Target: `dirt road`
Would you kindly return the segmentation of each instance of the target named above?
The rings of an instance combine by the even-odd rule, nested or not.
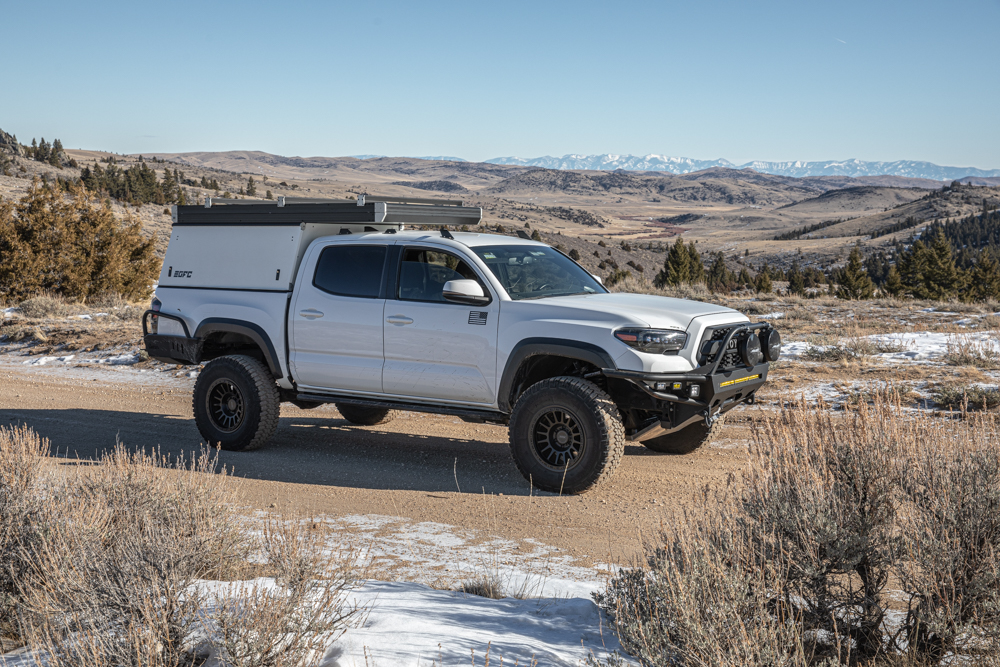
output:
[[[744,461],[746,432],[736,411],[713,444],[691,456],[677,457],[654,454],[637,445],[628,445],[622,464],[610,482],[583,496],[563,497],[531,490],[510,461],[506,427],[466,424],[455,418],[405,413],[388,425],[361,428],[347,423],[332,406],[305,411],[286,404],[274,441],[259,451],[243,453],[221,452],[221,462],[232,470],[249,506],[289,514],[341,516],[352,514],[394,516],[421,522],[429,521],[479,531],[517,541],[533,537],[584,563],[627,561],[639,554],[640,540],[654,535],[667,509],[690,502],[704,484],[723,484],[728,473],[739,468]],[[162,373],[89,367],[27,368],[10,358],[0,361],[0,425],[25,423],[50,440],[54,451],[83,458],[97,457],[120,441],[130,448],[155,448],[172,455],[199,450],[201,439],[191,416],[191,379]]]

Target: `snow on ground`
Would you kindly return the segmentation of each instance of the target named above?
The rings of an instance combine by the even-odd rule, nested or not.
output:
[[[350,515],[326,521],[335,536],[334,544],[342,544],[348,540],[361,546],[366,557],[376,571],[391,572],[394,578],[423,583],[456,587],[463,582],[488,574],[501,582],[509,593],[518,592],[532,597],[589,598],[592,593],[603,588],[608,567],[602,564],[591,568],[577,565],[571,557],[550,546],[529,538],[519,543],[443,524],[429,522],[413,523],[403,518],[378,515]]]
[[[866,339],[899,349],[894,351],[872,354],[872,358],[890,362],[940,362],[951,348],[957,344],[972,344],[1000,354],[1000,341],[993,332],[942,333],[925,331],[870,335]],[[793,341],[782,344],[782,357],[786,359],[802,359],[811,348],[822,350],[829,346],[819,346],[803,341]]]

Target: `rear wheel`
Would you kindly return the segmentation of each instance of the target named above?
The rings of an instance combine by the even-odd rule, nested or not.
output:
[[[356,425],[369,426],[384,424],[392,421],[396,415],[396,411],[381,408],[364,406],[351,404],[345,404],[337,403],[336,408],[346,420]]]
[[[708,427],[702,422],[697,422],[677,432],[667,434],[649,440],[641,441],[642,445],[651,450],[660,453],[679,455],[691,453],[699,448],[710,439],[712,432],[712,427]]]
[[[512,456],[520,472],[536,488],[555,493],[576,494],[589,490],[611,475],[619,463],[624,451],[624,431],[617,408],[609,396],[595,384],[580,378],[564,376],[537,382],[520,396],[511,415],[509,431]]]
[[[278,388],[267,367],[259,360],[243,355],[233,355],[218,358],[207,363],[196,380],[193,395],[193,412],[199,431],[209,444],[230,451],[245,451],[259,448],[270,439],[278,425],[280,398]]]

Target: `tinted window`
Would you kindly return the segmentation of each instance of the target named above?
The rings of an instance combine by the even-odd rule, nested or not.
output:
[[[385,246],[361,246],[346,245],[328,247],[323,250],[317,265],[313,285],[326,292],[338,295],[356,297],[375,298],[379,296],[382,280],[383,268],[387,250]]]
[[[569,258],[550,247],[525,244],[521,245],[474,247],[474,251],[487,265],[503,286],[511,298],[515,300],[582,294],[603,293],[607,291],[584,269]]]
[[[408,248],[403,253],[399,283],[399,299],[404,300],[444,302],[443,291],[444,284],[450,280],[469,279],[482,283],[472,269],[460,258],[449,253],[417,248]],[[489,294],[485,286],[483,286],[484,294]]]

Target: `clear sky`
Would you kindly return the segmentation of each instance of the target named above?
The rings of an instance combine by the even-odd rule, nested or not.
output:
[[[912,159],[947,165],[1000,169],[1000,0],[971,0],[961,3],[910,1],[626,1],[298,2],[58,2],[33,0],[4,3],[1,49],[0,127],[27,143],[33,137],[60,138],[66,147],[110,150],[122,153],[252,149],[287,155],[452,155],[474,160],[496,157],[603,153],[660,154],[707,159],[751,160]]]

